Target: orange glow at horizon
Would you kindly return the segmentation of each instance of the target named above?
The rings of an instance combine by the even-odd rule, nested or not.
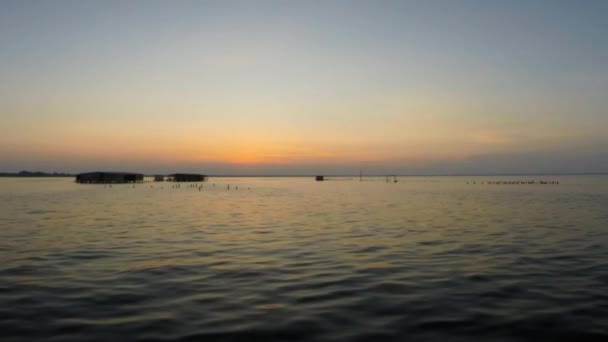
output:
[[[361,134],[359,137],[345,137],[343,132],[330,139],[325,136],[289,137],[284,135],[258,134],[254,128],[247,134],[237,134],[228,136],[196,134],[186,131],[181,135],[171,131],[161,135],[129,134],[122,128],[113,130],[114,138],[88,130],[66,135],[67,139],[52,129],[44,131],[48,136],[47,143],[18,143],[0,144],[0,155],[12,154],[58,166],[56,171],[63,171],[63,165],[73,165],[72,169],[81,170],[115,168],[121,165],[146,172],[147,168],[168,170],[187,168],[204,172],[226,172],[214,170],[216,166],[221,166],[220,170],[232,170],[236,172],[271,172],[258,170],[270,170],[274,167],[308,170],[317,170],[324,167],[333,167],[349,170],[368,167],[395,171],[402,165],[410,167],[424,167],[438,163],[459,162],[480,155],[507,153],[514,151],[526,152],[538,146],[548,146],[557,141],[571,141],[575,143],[580,134],[576,132],[569,136],[547,130],[541,135],[521,130],[454,130],[450,136],[442,127],[425,136],[423,131],[414,126],[414,131],[408,131],[401,140],[392,138],[383,140]],[[529,141],[536,141],[535,145],[529,146]]]

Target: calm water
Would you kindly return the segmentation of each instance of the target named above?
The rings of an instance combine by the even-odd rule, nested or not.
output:
[[[386,341],[390,340],[493,341],[573,340],[579,338],[608,341],[608,176],[565,176],[551,177],[403,177],[399,183],[389,185],[381,179],[360,182],[356,179],[315,182],[310,178],[212,178],[201,191],[184,183],[176,190],[170,183],[129,185],[77,185],[70,179],[0,179],[0,336],[2,341],[24,340],[83,341],[191,340],[282,341]],[[481,181],[520,179],[560,180],[560,185],[487,185]]]

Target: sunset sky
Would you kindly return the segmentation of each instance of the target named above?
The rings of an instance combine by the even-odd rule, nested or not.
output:
[[[608,172],[608,1],[216,1],[7,1],[0,1],[0,172],[31,170],[56,171],[122,170],[148,173],[190,171],[212,174],[313,174],[318,173],[425,174]]]

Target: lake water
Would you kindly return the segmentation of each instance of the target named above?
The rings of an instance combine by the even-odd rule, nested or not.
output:
[[[537,341],[608,340],[608,176],[552,176],[506,177],[401,177],[399,183],[386,183],[383,178],[343,178],[319,183],[310,178],[211,178],[200,190],[183,183],[176,189],[169,183],[126,185],[80,185],[67,178],[0,178],[0,340],[5,341],[218,341],[392,341]],[[558,180],[560,185],[488,185],[487,180]]]

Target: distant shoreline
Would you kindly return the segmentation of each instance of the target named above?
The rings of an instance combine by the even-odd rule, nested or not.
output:
[[[603,176],[608,175],[608,173],[597,172],[599,173],[524,173],[512,174],[506,173],[502,174],[498,173],[494,174],[393,174],[387,175],[381,174],[367,175],[363,175],[363,178],[392,176],[399,177],[498,177],[522,177],[527,176],[531,177],[538,176]],[[41,177],[75,177],[77,174],[61,173],[56,172],[50,173],[38,171],[33,172],[27,171],[22,171],[18,172],[4,172],[0,173],[0,177],[28,178]],[[208,177],[221,178],[291,178],[314,177],[318,174],[294,175],[280,175],[276,174],[274,175],[208,175]],[[326,177],[344,177],[359,178],[359,175],[337,174],[320,174]],[[145,177],[153,177],[153,175],[145,175]]]
[[[0,173],[0,177],[17,177],[21,178],[34,177],[74,177],[74,175],[65,173],[59,173],[55,172],[53,173],[49,173],[37,171],[33,172],[27,171],[19,171],[21,172],[13,173]]]
[[[608,175],[608,171],[607,173],[533,173],[511,174],[506,173],[504,174],[433,174],[377,174],[363,175],[362,178],[371,177],[384,177],[388,176],[403,177],[473,177],[488,176],[486,177],[503,176],[583,176],[604,175]],[[255,177],[264,178],[281,177],[285,178],[292,177],[314,177],[317,175],[322,175],[326,177],[346,177],[359,178],[359,174],[326,174],[318,173],[320,174],[296,175],[208,175],[208,177],[236,178],[237,177]]]

